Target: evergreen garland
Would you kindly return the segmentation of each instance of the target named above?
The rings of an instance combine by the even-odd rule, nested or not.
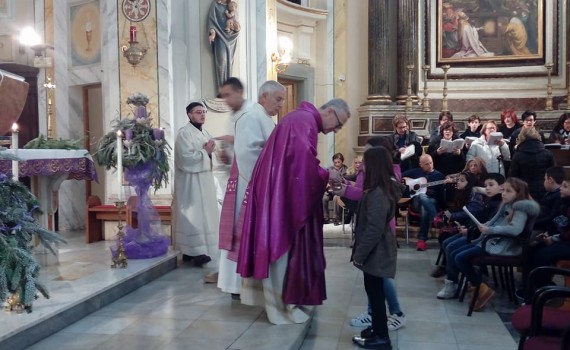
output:
[[[40,134],[40,136],[36,138],[31,140],[22,147],[25,149],[64,149],[71,150],[80,149],[81,144],[82,140],[68,140],[62,139],[56,140],[52,139],[48,139],[43,135]]]
[[[44,297],[49,298],[47,290],[39,281],[39,275],[40,267],[33,255],[33,237],[37,237],[42,244],[54,254],[53,244],[59,242],[66,243],[57,233],[42,228],[34,218],[33,214],[39,212],[39,202],[29,191],[25,186],[8,178],[5,174],[0,174],[0,301],[6,301],[14,295],[19,295],[19,302],[27,312],[32,312],[32,302],[36,297],[37,292],[41,293]]]
[[[155,130],[151,126],[151,120],[150,116],[146,111],[146,103],[148,103],[148,98],[140,93],[136,93],[127,99],[127,103],[136,105],[136,118],[125,118],[113,120],[111,124],[112,130],[102,137],[99,142],[96,151],[93,155],[94,160],[100,165],[105,167],[106,171],[117,167],[117,131],[121,130],[124,138],[127,130],[132,131],[132,139],[123,141],[123,167],[128,168],[149,163],[151,163],[153,171],[149,175],[156,190],[168,184],[168,179],[169,165],[168,161],[171,148],[164,138],[159,139],[155,139]]]

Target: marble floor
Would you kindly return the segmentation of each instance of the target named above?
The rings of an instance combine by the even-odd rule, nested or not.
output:
[[[328,298],[322,306],[317,307],[310,328],[268,325],[262,309],[243,306],[222,293],[214,285],[203,285],[201,278],[207,270],[180,263],[178,268],[153,281],[30,347],[38,350],[61,349],[238,349],[280,349],[299,348],[304,350],[357,349],[351,342],[351,336],[362,330],[349,325],[350,317],[365,311],[366,303],[362,274],[349,264],[350,250],[350,233],[343,234],[340,226],[326,225],[325,239],[327,264],[326,276]],[[495,308],[510,313],[515,307],[506,304],[500,294],[484,311],[467,318],[467,305],[456,300],[442,301],[436,299],[435,295],[442,285],[442,280],[428,277],[438,252],[434,245],[425,252],[416,252],[413,244],[406,245],[404,240],[400,240],[401,245],[398,256],[397,288],[401,305],[407,316],[407,326],[390,334],[394,349],[514,350],[517,345]],[[101,255],[101,264],[108,265],[108,257]],[[297,343],[290,341],[295,337],[300,337]]]

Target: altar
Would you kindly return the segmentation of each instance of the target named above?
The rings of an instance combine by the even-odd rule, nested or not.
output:
[[[19,149],[17,154],[20,159],[18,168],[20,177],[31,177],[32,192],[38,199],[42,213],[37,215],[37,219],[42,226],[50,230],[54,230],[54,222],[53,217],[58,208],[58,191],[61,184],[64,180],[98,180],[92,157],[86,149],[74,150],[48,149]],[[41,265],[51,265],[50,253],[40,248],[36,255]],[[0,160],[0,172],[12,177],[12,160]],[[5,152],[11,154],[13,150],[3,150],[0,154]]]

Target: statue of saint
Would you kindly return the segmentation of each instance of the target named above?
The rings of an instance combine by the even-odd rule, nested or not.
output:
[[[235,29],[226,31],[229,17],[227,13],[233,13],[232,19],[235,21],[235,7],[232,6],[233,10],[228,6],[231,1],[227,0],[214,0],[211,5],[208,16],[208,36],[212,49],[214,57],[214,66],[216,85],[216,92],[231,75],[239,30],[239,23],[229,24]]]

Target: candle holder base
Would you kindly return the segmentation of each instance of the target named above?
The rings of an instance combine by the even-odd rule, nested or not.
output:
[[[124,240],[125,234],[123,230],[124,227],[122,221],[122,214],[125,207],[125,201],[116,201],[115,205],[118,210],[118,215],[119,219],[117,236],[118,240],[116,251],[112,259],[111,268],[128,268],[128,259],[125,252],[124,244]]]

